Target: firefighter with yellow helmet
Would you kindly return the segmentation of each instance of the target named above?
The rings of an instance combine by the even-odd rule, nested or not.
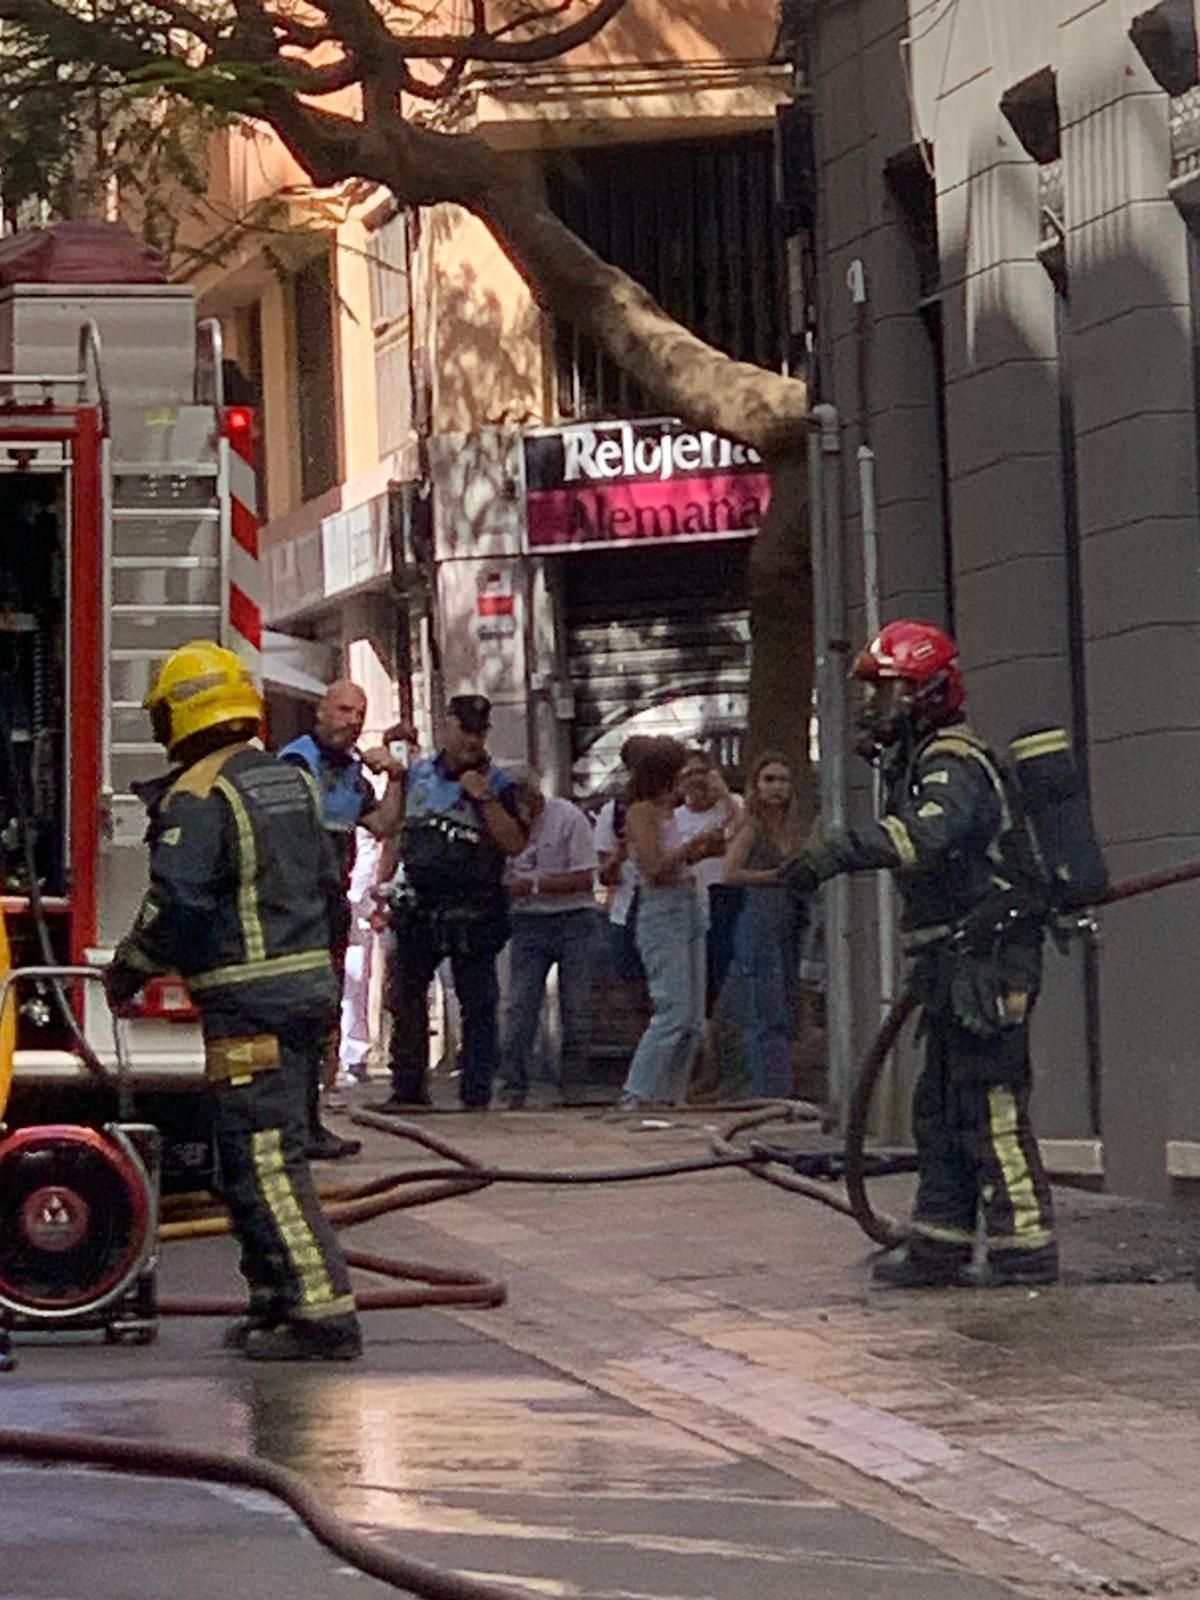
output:
[[[352,1359],[362,1350],[346,1262],[319,1203],[305,1157],[303,1095],[311,1056],[322,1049],[338,999],[329,959],[329,907],[341,893],[340,873],[320,820],[319,798],[306,772],[279,762],[254,743],[262,717],[261,697],[237,655],[210,641],[194,641],[169,656],[146,700],[156,740],[165,746],[173,767],[150,802],[150,885],[132,930],[118,947],[106,981],[114,1005],[127,1004],[150,976],[174,970],[184,978],[202,1021],[222,1188],[250,1292],[249,1314],[229,1329],[225,1342],[255,1360]]]

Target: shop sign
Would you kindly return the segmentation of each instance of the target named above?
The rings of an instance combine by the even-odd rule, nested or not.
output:
[[[769,479],[760,455],[748,447],[670,419],[587,423],[527,433],[523,440],[528,547],[550,551],[751,535],[760,527],[769,499]]]
[[[491,640],[512,637],[515,633],[515,601],[511,575],[508,571],[491,569],[481,573],[478,582],[476,609],[476,635],[481,640]]]

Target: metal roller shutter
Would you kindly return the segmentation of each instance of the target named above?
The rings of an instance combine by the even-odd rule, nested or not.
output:
[[[564,556],[568,668],[574,694],[573,769],[575,795],[582,800],[611,785],[617,774],[621,742],[633,733],[666,734],[710,745],[726,767],[739,768],[747,708],[750,659],[750,628],[747,594],[748,540],[724,540],[701,544]]]

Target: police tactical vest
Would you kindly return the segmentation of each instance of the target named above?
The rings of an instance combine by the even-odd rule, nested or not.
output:
[[[480,807],[465,794],[457,778],[447,773],[439,757],[413,763],[406,782],[405,818],[400,836],[406,883],[423,905],[472,907],[489,916],[503,912],[507,902],[502,888],[506,859],[488,831]],[[497,795],[511,784],[506,774],[490,768],[487,773],[492,792]]]

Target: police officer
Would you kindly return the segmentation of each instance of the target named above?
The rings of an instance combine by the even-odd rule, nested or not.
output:
[[[146,701],[155,733],[175,764],[163,797],[150,816],[151,883],[132,930],[117,948],[106,982],[113,1005],[127,1004],[150,975],[180,972],[201,1016],[223,1196],[242,1251],[242,1270],[250,1289],[249,1315],[230,1329],[225,1342],[255,1360],[352,1359],[362,1352],[347,1266],[318,1200],[305,1159],[304,1091],[313,1056],[323,1047],[338,1000],[330,963],[329,906],[341,892],[341,878],[319,814],[319,798],[312,777],[279,762],[253,743],[263,713],[260,696],[236,655],[209,641],[195,641],[168,657]]]
[[[489,1106],[499,1053],[496,958],[509,936],[508,900],[504,882],[506,859],[522,852],[528,836],[512,777],[493,764],[486,746],[492,708],[486,696],[465,693],[449,700],[441,751],[434,757],[415,761],[406,774],[401,845],[404,884],[391,916],[397,937],[387,985],[393,1020],[390,1054],[393,1093],[373,1108],[391,1114],[430,1104],[425,997],[440,962],[449,958],[463,1021],[463,1065],[458,1093],[465,1108],[479,1111]]]
[[[355,852],[356,829],[361,826],[383,841],[397,829],[402,814],[404,767],[383,747],[359,753],[356,747],[367,715],[367,695],[349,679],[339,679],[328,687],[317,705],[313,732],[290,742],[278,752],[280,760],[306,768],[316,781],[321,800],[321,817],[337,857],[343,892],[331,908],[331,959],[340,995],[352,930],[348,893]],[[307,1090],[308,1158],[336,1160],[357,1154],[362,1149],[360,1140],[341,1138],[322,1124],[320,1112],[321,1090],[334,1090],[339,1056],[339,1031],[336,1026],[323,1058],[317,1062]],[[382,800],[378,800],[366,771],[387,776],[388,784]],[[396,729],[397,736],[410,731]]]
[[[912,981],[923,1004],[926,1057],[912,1108],[920,1176],[909,1241],[876,1263],[875,1280],[896,1287],[940,1286],[969,1281],[977,1215],[982,1210],[990,1253],[985,1283],[1044,1284],[1057,1279],[1058,1261],[1049,1187],[1030,1122],[1029,1018],[1040,981],[1041,927],[1032,908],[1022,913],[1023,831],[1004,769],[962,718],[965,693],[954,640],[926,622],[889,623],[859,656],[852,672],[863,690],[859,751],[881,767],[884,799],[878,822],[834,834],[792,864],[788,881],[795,892],[808,892],[835,874],[888,868],[897,874],[905,949],[914,958]]]

